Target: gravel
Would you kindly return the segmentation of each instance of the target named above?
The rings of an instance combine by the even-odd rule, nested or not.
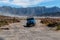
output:
[[[41,21],[37,20],[35,21],[37,22],[35,27],[26,28],[22,26],[26,24],[26,21],[25,20],[21,20],[21,22],[20,23],[16,23],[8,25],[8,28],[9,26],[10,30],[1,30],[0,33],[0,40],[60,40],[60,32],[53,31],[48,29],[44,24],[38,23]],[[5,25],[5,27],[6,27],[6,26]]]

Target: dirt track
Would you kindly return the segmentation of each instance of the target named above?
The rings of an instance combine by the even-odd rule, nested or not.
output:
[[[25,25],[26,22],[26,20],[21,20],[21,22],[18,23],[11,24],[7,26],[6,27],[9,27],[10,28],[10,30],[0,30],[0,38],[1,40],[60,40],[60,32],[52,31],[51,30],[48,30],[48,28],[44,24],[39,23],[40,21],[39,20],[36,20],[37,23],[36,23],[36,26],[35,27],[26,28],[22,26]],[[5,27],[5,26],[4,27]]]

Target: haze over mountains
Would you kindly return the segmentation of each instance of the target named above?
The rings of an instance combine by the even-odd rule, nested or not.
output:
[[[7,15],[8,17],[8,15],[12,16],[13,15],[26,16],[60,16],[60,8],[58,7],[49,7],[51,8],[43,7],[33,7],[21,8],[16,8],[8,6],[3,6],[1,7],[0,8],[0,15]]]

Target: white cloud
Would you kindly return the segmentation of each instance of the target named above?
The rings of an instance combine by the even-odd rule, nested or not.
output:
[[[0,2],[9,2],[9,0],[0,0]]]
[[[10,4],[18,5],[24,7],[26,7],[39,4],[39,3],[51,1],[53,0],[14,0],[10,2],[10,0],[0,0],[0,2],[4,2]]]

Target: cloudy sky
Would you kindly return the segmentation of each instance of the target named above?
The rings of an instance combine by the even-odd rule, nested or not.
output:
[[[49,7],[56,6],[60,7],[60,0],[0,0],[0,6],[6,6],[19,7],[27,7],[40,6],[44,6]]]

